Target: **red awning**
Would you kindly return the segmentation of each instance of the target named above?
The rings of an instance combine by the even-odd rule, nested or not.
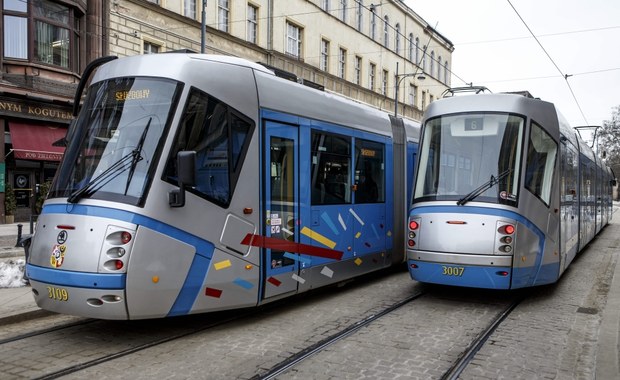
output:
[[[67,130],[66,128],[35,125],[13,122],[9,122],[9,127],[15,158],[22,159],[45,161],[61,161],[65,148],[53,146],[54,142],[65,137]]]

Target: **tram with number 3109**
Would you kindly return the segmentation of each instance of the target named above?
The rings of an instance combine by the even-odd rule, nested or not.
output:
[[[413,160],[417,147],[419,125],[362,104],[274,75],[278,71],[239,58],[194,54],[168,53],[115,59],[105,58],[91,64],[80,83],[75,101],[76,115],[83,89],[87,90],[78,116],[66,135],[67,148],[27,249],[27,272],[36,302],[41,308],[61,313],[106,319],[133,319],[156,318],[255,306],[405,262],[406,218],[413,180]]]

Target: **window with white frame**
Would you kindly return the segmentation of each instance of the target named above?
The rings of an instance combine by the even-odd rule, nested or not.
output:
[[[330,0],[322,0],[321,3],[322,9],[328,12],[329,12],[330,8]]]
[[[450,78],[449,73],[448,62],[447,59],[444,63],[444,83],[447,85],[451,84],[450,83]]]
[[[395,29],[395,45],[394,49],[396,53],[396,54],[400,54],[400,31],[400,25],[401,24],[397,23]]]
[[[384,46],[387,48],[389,48],[389,17],[386,15],[384,18]]]
[[[423,91],[421,93],[421,110],[424,111],[426,107],[426,93],[427,92]]]
[[[194,19],[196,19],[196,0],[185,0],[184,3],[184,16]]]
[[[321,40],[320,63],[320,69],[324,71],[328,71],[329,65],[329,41],[323,39]]]
[[[369,81],[368,86],[369,84],[369,89],[374,91],[375,89],[376,66],[376,64],[372,63],[371,63],[369,65]]]
[[[414,51],[415,47],[414,42],[414,38],[412,33],[410,33],[409,36],[409,46],[408,59],[411,61],[415,60],[414,59]]]
[[[247,14],[247,41],[255,44],[257,43],[258,21],[258,7],[248,3]]]
[[[344,48],[339,48],[339,63],[338,76],[343,79],[345,79],[346,73],[346,60],[347,52]]]
[[[412,83],[410,83],[409,90],[409,103],[412,107],[416,107],[417,105],[417,97],[418,87],[416,86]]]
[[[381,91],[382,95],[387,96],[388,80],[388,72],[387,70],[383,70],[382,77],[382,86]]]
[[[361,85],[361,78],[362,72],[361,74],[362,66],[362,57],[358,56],[356,56],[355,59],[355,68],[354,66],[355,72],[355,84],[360,85]]]
[[[287,37],[286,53],[297,58],[301,58],[302,38],[302,29],[298,26],[288,21],[286,23],[287,32],[286,39]]]
[[[143,41],[143,54],[155,54],[160,52],[161,50],[161,45],[159,45],[149,41]]]
[[[347,0],[340,0],[340,9],[339,13],[341,21],[345,22],[346,24],[347,10]]]
[[[416,65],[419,65],[420,61],[419,52],[419,37],[416,37],[415,40],[415,61]]]
[[[437,60],[438,64],[437,76],[437,80],[441,82],[442,72],[442,58],[440,55]]]
[[[363,11],[364,7],[363,4],[363,0],[355,0],[357,1],[356,14],[356,27],[359,32],[361,32],[363,28]]]
[[[427,73],[427,58],[426,51],[427,47],[425,46],[424,45],[422,52],[422,68],[423,72]]]
[[[370,10],[371,14],[370,15],[370,31],[369,29],[370,38],[374,40],[376,39],[376,32],[377,18],[376,11],[375,7],[371,5]]]
[[[229,0],[218,0],[218,30],[228,33],[229,31]]]
[[[432,77],[436,77],[435,72],[435,55],[434,51],[431,51],[430,60],[430,76]]]

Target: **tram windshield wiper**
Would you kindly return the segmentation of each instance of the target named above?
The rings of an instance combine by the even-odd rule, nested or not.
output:
[[[144,130],[136,147],[132,153],[137,152],[133,156],[129,170],[125,191],[123,195],[127,195],[128,190],[136,167],[138,162],[144,158],[139,154],[142,150],[146,136],[148,132],[152,119],[152,117],[150,117]]]
[[[474,199],[498,183],[502,179],[512,172],[512,169],[507,169],[496,177],[492,175],[489,180],[460,199],[455,203],[460,206]]]
[[[70,194],[67,200],[70,203],[76,203],[85,196],[96,192],[108,183],[127,170],[131,170],[128,177],[126,188],[128,188],[134,170],[137,163],[143,159],[140,153],[152,118],[150,118],[147,124],[139,142],[135,149],[124,156],[90,181],[84,186]]]

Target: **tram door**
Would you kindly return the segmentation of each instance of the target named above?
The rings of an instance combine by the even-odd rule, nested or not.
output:
[[[265,126],[264,151],[264,174],[265,190],[264,215],[265,219],[263,236],[265,236],[263,259],[263,297],[268,298],[296,291],[298,283],[299,260],[296,251],[299,234],[297,223],[299,216],[298,196],[299,192],[298,128],[268,121]]]

